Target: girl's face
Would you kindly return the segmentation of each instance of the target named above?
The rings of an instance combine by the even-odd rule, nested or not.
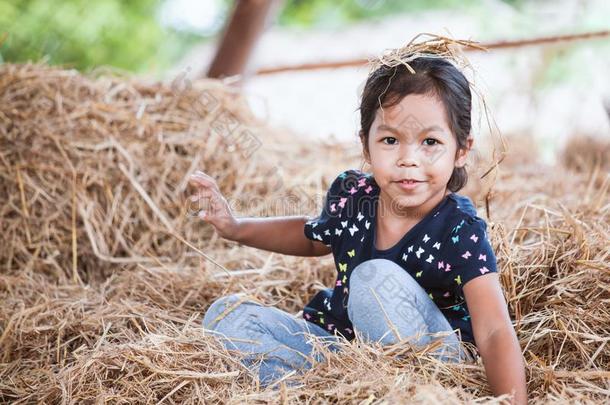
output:
[[[463,166],[466,162],[468,150],[458,150],[457,140],[447,124],[443,103],[435,97],[428,95],[407,95],[397,104],[388,108],[378,109],[370,130],[368,142],[368,152],[364,151],[365,159],[371,166],[374,177],[381,190],[380,199],[382,204],[392,204],[382,209],[392,209],[394,214],[401,213],[411,216],[420,210],[432,209],[448,192],[447,185],[454,168]],[[403,179],[414,180],[409,184],[401,183]],[[470,136],[467,144],[469,150],[473,142]]]

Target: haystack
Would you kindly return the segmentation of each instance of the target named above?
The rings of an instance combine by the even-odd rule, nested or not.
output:
[[[482,364],[442,365],[424,351],[402,344],[384,347],[359,342],[345,343],[341,354],[326,352],[328,360],[302,375],[287,376],[302,386],[287,386],[280,381],[280,392],[261,389],[239,361],[240,354],[224,349],[212,336],[204,334],[199,323],[207,307],[217,297],[232,292],[245,292],[262,301],[296,314],[317,290],[331,284],[335,275],[331,257],[303,258],[278,255],[219,239],[210,226],[188,215],[195,209],[186,203],[186,178],[196,168],[213,175],[239,215],[316,215],[330,180],[343,168],[360,166],[359,148],[294,139],[254,119],[241,95],[218,81],[151,83],[104,74],[84,76],[73,71],[38,65],[0,65],[1,202],[0,323],[0,401],[13,403],[142,402],[192,403],[199,402],[359,402],[398,401],[458,403],[478,399],[492,401]],[[548,167],[520,161],[518,165],[502,164],[480,212],[489,222],[491,240],[497,254],[503,286],[527,364],[528,388],[533,403],[605,402],[610,394],[610,286],[609,245],[610,233],[609,174],[601,165]],[[327,351],[323,344],[316,341],[316,350]]]

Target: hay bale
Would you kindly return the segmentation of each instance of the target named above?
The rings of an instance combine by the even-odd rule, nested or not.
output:
[[[357,342],[345,343],[343,353],[327,353],[328,361],[300,376],[290,377],[306,385],[262,392],[239,362],[239,354],[226,351],[216,340],[202,334],[200,319],[211,301],[229,292],[246,291],[269,304],[296,314],[318,289],[334,281],[333,258],[297,258],[269,253],[218,240],[210,229],[189,221],[184,215],[184,180],[194,166],[220,175],[219,184],[227,195],[234,193],[246,200],[259,196],[264,202],[278,196],[278,188],[268,180],[278,165],[287,172],[279,191],[303,202],[314,192],[323,193],[332,177],[343,167],[357,167],[357,148],[346,153],[343,146],[285,142],[280,134],[255,122],[240,98],[216,81],[185,89],[112,77],[88,78],[71,71],[28,65],[0,65],[1,200],[2,214],[0,285],[0,402],[197,402],[203,398],[216,402],[335,402],[387,401],[458,402],[489,398],[483,364],[445,365],[403,343],[385,347]],[[502,282],[526,362],[531,403],[603,402],[609,393],[610,334],[609,197],[609,175],[599,170],[588,174],[532,163],[500,166],[488,202],[490,237],[497,254]],[[244,128],[262,134],[264,154],[245,160],[240,154],[230,153],[212,117],[229,110]],[[205,93],[219,99],[219,109],[192,108]],[[263,215],[263,203],[246,207],[247,215]],[[317,208],[310,207],[303,214],[314,214]]]
[[[0,253],[6,271],[15,273],[31,268],[35,271],[53,274],[55,278],[80,278],[87,282],[97,278],[102,280],[121,266],[155,263],[159,260],[181,266],[194,265],[185,255],[190,249],[172,234],[181,234],[191,241],[209,241],[213,234],[208,226],[203,231],[187,218],[184,194],[188,176],[196,167],[216,175],[223,192],[248,201],[251,196],[268,194],[270,185],[255,176],[272,172],[275,167],[269,161],[244,161],[245,154],[256,151],[262,135],[255,133],[260,125],[252,116],[241,97],[216,81],[206,81],[195,87],[180,88],[109,77],[95,79],[84,77],[76,72],[29,65],[1,65],[0,70],[0,86],[1,148],[4,152],[1,166],[3,181],[0,190],[3,223],[0,243],[8,247]]]
[[[606,137],[586,135],[577,135],[568,139],[561,153],[561,160],[564,166],[571,170],[588,173],[598,169],[606,172],[610,171],[610,140]]]

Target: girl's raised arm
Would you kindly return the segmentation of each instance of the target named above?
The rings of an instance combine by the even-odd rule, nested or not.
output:
[[[323,244],[309,239],[305,236],[304,231],[305,222],[310,219],[305,216],[290,216],[259,218],[252,218],[248,217],[236,218],[231,211],[229,205],[217,186],[215,179],[201,171],[197,171],[190,177],[190,184],[196,187],[197,193],[189,198],[193,202],[197,202],[203,199],[209,199],[209,211],[199,211],[198,217],[213,225],[220,237],[249,246],[288,255],[303,256],[322,256],[330,253],[331,249]]]
[[[330,254],[332,249],[319,242],[313,241],[306,238],[304,234],[304,224],[310,218],[303,216],[285,216],[283,217],[253,218],[238,218],[238,229],[233,239],[239,243],[261,249],[289,255],[302,256],[320,256]]]

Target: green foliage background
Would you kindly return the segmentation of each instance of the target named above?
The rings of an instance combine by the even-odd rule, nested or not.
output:
[[[338,27],[356,21],[367,19],[374,19],[398,13],[410,12],[445,8],[468,7],[478,4],[481,0],[347,0],[338,0],[334,1],[322,0],[288,0],[285,4],[279,17],[280,24],[307,27],[313,26],[324,27]],[[522,0],[503,0],[514,5]]]
[[[4,32],[4,42],[0,47],[0,54],[3,60],[16,62],[37,61],[46,58],[50,64],[66,64],[82,70],[100,65],[109,65],[131,71],[142,71],[158,69],[167,66],[197,39],[195,35],[164,29],[157,21],[156,12],[160,4],[159,0],[51,0],[0,0],[0,33]]]
[[[160,25],[160,9],[167,0],[0,0],[0,61],[21,62],[44,60],[51,64],[60,64],[85,71],[100,66],[108,66],[136,73],[160,73],[173,65],[195,44],[212,39],[216,32],[207,36],[183,29],[173,29]],[[276,24],[302,29],[337,29],[364,19],[379,19],[397,14],[437,9],[459,9],[477,17],[482,30],[492,38],[509,35],[514,32],[518,36],[546,33],[537,32],[538,18],[525,15],[511,21],[499,21],[491,16],[484,0],[283,0],[283,4],[275,20]],[[540,83],[554,82],[568,77],[579,60],[577,52],[582,46],[578,43],[564,45],[562,53],[549,58],[549,74],[542,74]],[[597,13],[590,13],[580,18],[575,30],[592,30],[607,26],[607,10]],[[192,0],[215,2],[221,8],[221,17],[226,19],[236,0]],[[526,4],[525,0],[502,0],[509,5],[520,10]],[[609,42],[596,43],[600,55],[607,54]]]
[[[161,71],[170,66],[194,44],[211,38],[191,32],[166,28],[160,25],[158,14],[164,0],[0,0],[0,61],[20,62],[46,60],[49,64],[61,64],[84,70],[104,65],[135,72]],[[358,20],[380,17],[396,13],[432,8],[463,6],[479,2],[479,0],[285,0],[276,20],[276,24],[300,27],[339,27]],[[198,0],[203,1],[219,1],[226,14],[231,10],[234,0]]]

